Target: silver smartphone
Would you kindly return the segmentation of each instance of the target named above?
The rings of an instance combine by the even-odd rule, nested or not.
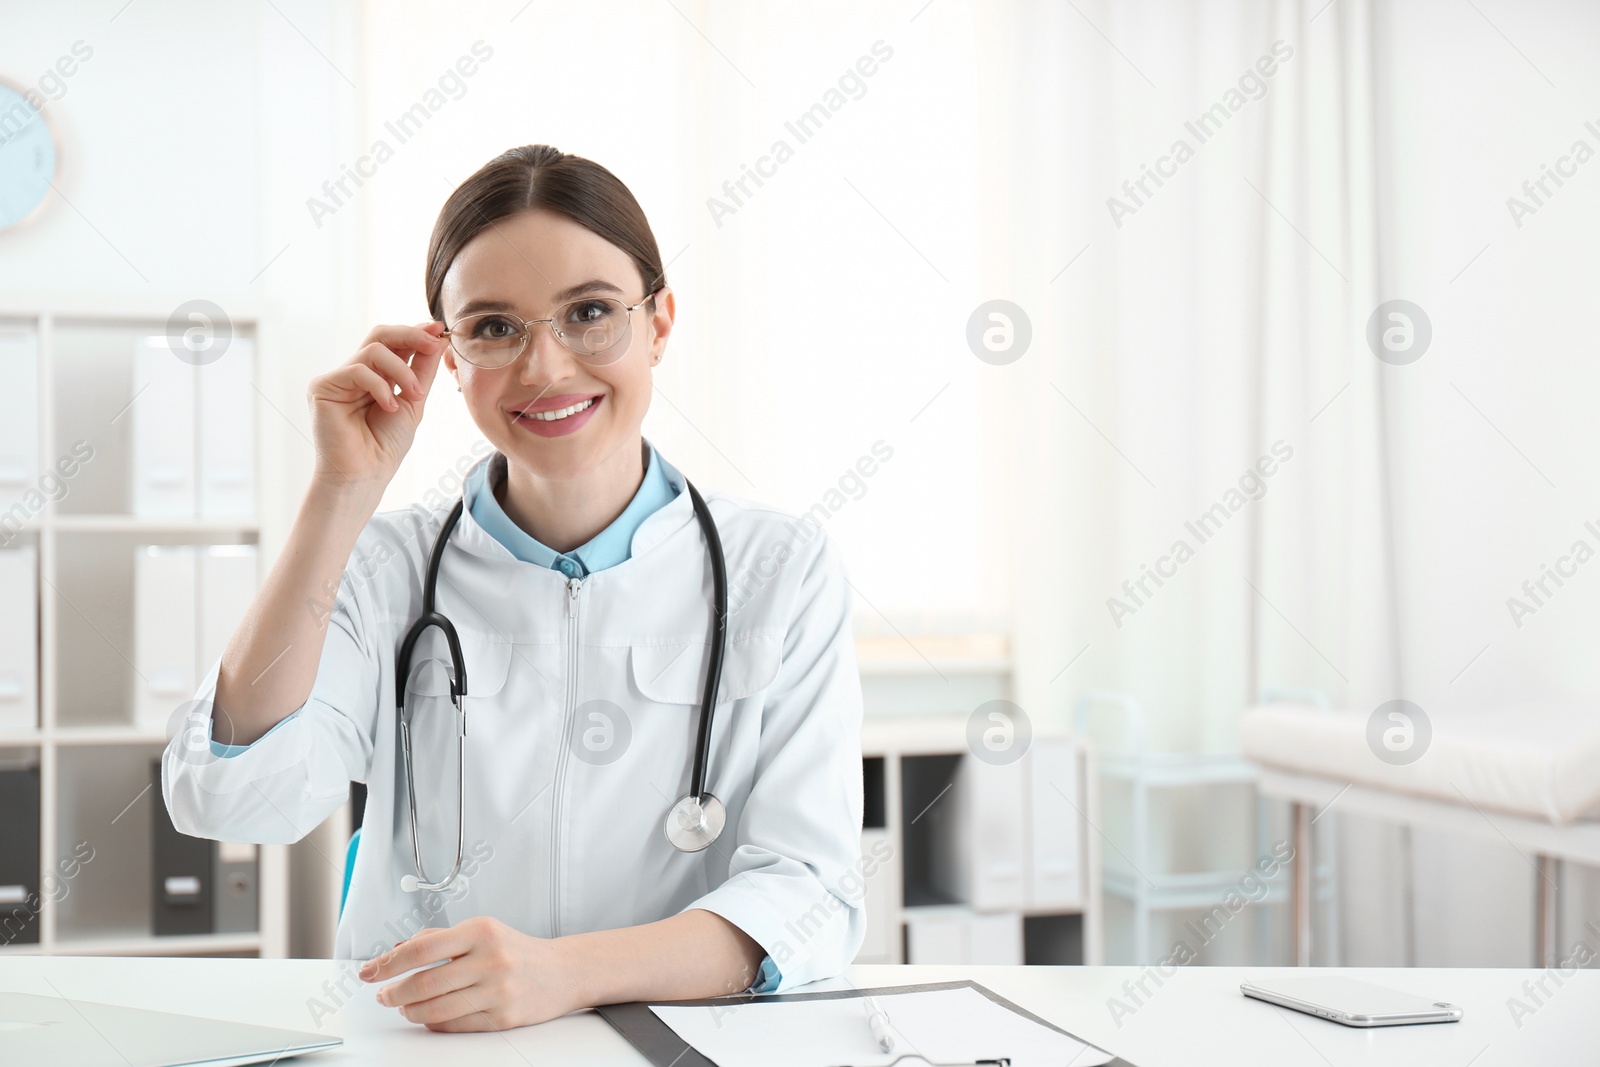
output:
[[[1370,1027],[1460,1021],[1464,1010],[1452,1004],[1394,990],[1348,977],[1330,975],[1240,983],[1244,995],[1353,1027]]]

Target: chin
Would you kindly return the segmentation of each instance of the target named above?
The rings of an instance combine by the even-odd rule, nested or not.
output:
[[[601,429],[597,426],[586,426],[582,433],[569,438],[535,438],[513,425],[509,441],[497,446],[506,456],[542,478],[560,480],[582,477],[593,471],[611,451],[612,443],[609,437],[590,435],[589,431]]]

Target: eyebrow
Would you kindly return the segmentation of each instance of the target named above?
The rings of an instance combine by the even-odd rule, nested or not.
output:
[[[589,292],[606,291],[622,295],[623,290],[604,279],[594,278],[564,289],[554,294],[554,301],[559,304]],[[471,301],[458,310],[457,316],[461,317],[478,312],[489,311],[516,311],[515,305],[508,301],[484,298]]]

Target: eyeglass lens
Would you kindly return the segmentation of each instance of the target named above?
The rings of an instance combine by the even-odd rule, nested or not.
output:
[[[571,302],[557,309],[551,324],[559,340],[573,352],[595,363],[595,357],[618,357],[621,353],[612,351],[625,338],[629,324],[628,308],[620,302],[609,298],[595,297]],[[461,318],[449,331],[452,344],[458,354],[470,364],[489,369],[505,366],[517,359],[529,340],[528,328],[518,319],[499,312],[488,312]]]

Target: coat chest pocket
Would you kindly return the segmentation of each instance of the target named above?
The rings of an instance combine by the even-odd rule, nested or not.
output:
[[[700,705],[713,645],[705,640],[688,640],[683,642],[632,646],[630,653],[630,666],[633,685],[650,702]],[[770,633],[736,637],[729,640],[723,662],[716,700],[717,706],[762,691],[774,681],[781,664],[782,634]]]
[[[466,670],[468,699],[493,696],[501,691],[506,683],[513,653],[512,646],[505,637],[497,633],[457,626],[457,633]],[[438,627],[429,627],[413,648],[406,692],[413,697],[443,697],[448,703],[451,659],[448,642]]]

